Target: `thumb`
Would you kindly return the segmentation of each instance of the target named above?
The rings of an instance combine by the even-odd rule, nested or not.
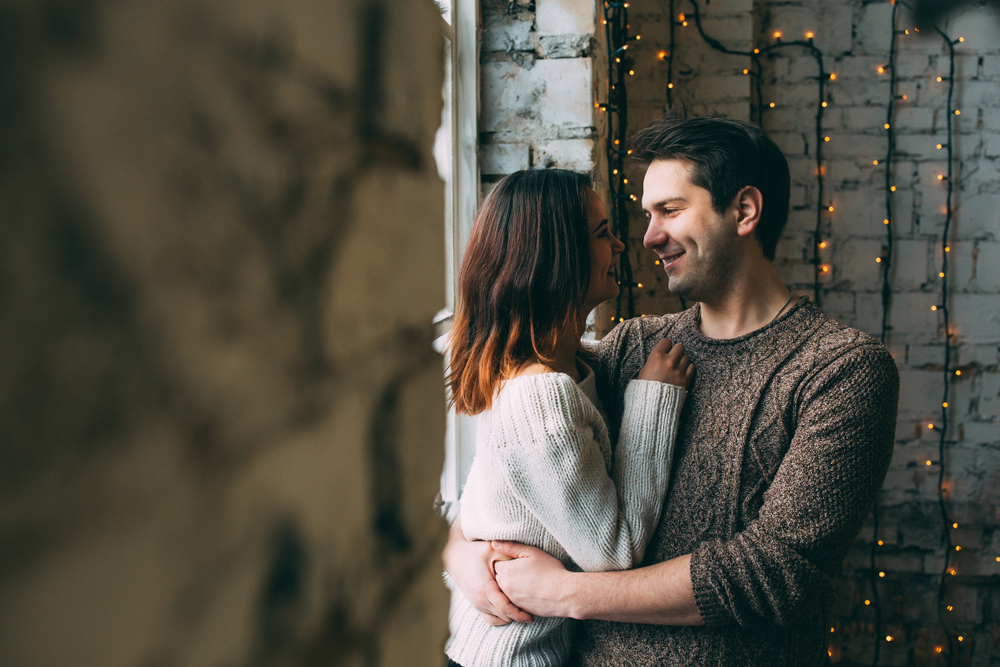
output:
[[[492,548],[497,552],[511,558],[520,558],[527,557],[530,553],[531,547],[516,542],[497,540],[493,540],[491,543]]]

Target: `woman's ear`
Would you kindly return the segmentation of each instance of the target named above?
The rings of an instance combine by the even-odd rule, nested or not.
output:
[[[735,202],[737,211],[737,233],[741,236],[747,236],[753,233],[760,220],[762,209],[762,194],[756,187],[746,186],[737,194]]]

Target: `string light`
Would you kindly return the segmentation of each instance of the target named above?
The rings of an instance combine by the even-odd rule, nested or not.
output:
[[[621,322],[636,315],[634,292],[635,283],[633,279],[630,255],[629,212],[624,203],[629,200],[637,201],[636,195],[625,193],[626,179],[622,178],[625,157],[632,151],[622,151],[619,147],[627,135],[628,102],[626,82],[627,76],[634,76],[635,72],[628,52],[630,40],[641,41],[641,35],[629,36],[628,10],[630,3],[604,2],[602,23],[605,30],[605,43],[608,50],[607,115],[607,161],[609,173],[610,207],[610,217],[613,231],[625,246],[617,267],[619,282],[623,286],[616,299],[614,316],[611,320]],[[659,52],[660,59],[670,59],[667,53]]]

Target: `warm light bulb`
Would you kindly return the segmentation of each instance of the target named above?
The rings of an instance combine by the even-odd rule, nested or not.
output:
[[[614,139],[614,143],[615,145],[619,145],[620,141],[616,139],[615,141]]]
[[[833,212],[834,211],[834,207],[833,206],[829,206],[828,209],[829,212]]]
[[[827,242],[824,241],[819,243],[819,247],[822,249],[826,248],[827,246]]]
[[[928,425],[928,429],[934,430],[934,425],[931,423],[929,424]]]
[[[879,161],[877,160],[873,160],[873,165],[876,165],[876,167],[879,163]]]
[[[782,35],[783,34],[779,31],[776,31],[773,36],[774,36],[775,39],[780,39]]]
[[[879,546],[883,546],[883,542],[882,540],[878,540],[877,545]]]
[[[956,551],[961,551],[961,546],[956,545],[955,548]]]
[[[832,80],[836,80],[837,77],[836,73],[830,73],[829,75],[829,79]]]
[[[681,23],[682,27],[687,27],[688,23],[689,22],[685,21]]]
[[[829,136],[825,136],[824,139],[825,142],[829,142],[830,141],[830,137]]]
[[[629,75],[633,75],[635,74],[634,70],[629,70]]]
[[[884,221],[883,221],[885,225],[889,225],[890,223],[889,219],[884,219]]]
[[[623,183],[626,184],[628,183],[628,179],[626,178],[627,179],[623,179]]]
[[[613,175],[617,175],[618,173],[618,169],[614,169],[613,171]]]
[[[925,462],[927,466],[931,466],[932,465],[932,461],[930,460],[928,460]]]
[[[660,265],[660,260],[655,260],[654,263],[654,265]]]
[[[944,178],[944,176],[942,175],[938,175],[937,178],[939,180],[943,180]]]
[[[814,33],[810,31],[811,32],[806,32],[805,35],[807,39],[813,39],[814,37]]]
[[[936,79],[937,82],[942,82],[943,80],[944,79],[940,76],[939,75]]]
[[[960,42],[964,42],[964,37],[959,37],[958,41]]]
[[[942,149],[943,147],[943,145],[939,143],[939,144],[936,145],[937,150],[938,149]]]
[[[901,99],[905,101],[905,100],[909,99],[907,97],[907,95],[903,94],[901,97]]]
[[[950,246],[946,246],[944,250],[946,251],[944,252],[950,252],[951,249]]]
[[[666,53],[665,51],[661,51],[657,54],[658,56],[658,58],[662,60],[666,58]]]
[[[824,272],[825,273],[829,271],[829,266],[825,265],[824,264],[821,268],[822,272]]]
[[[866,606],[870,605],[870,600],[865,600],[864,603]]]
[[[875,261],[877,262],[875,263],[881,263],[882,259],[881,257],[877,257]]]
[[[890,189],[890,191],[895,192],[896,190],[896,186],[891,186]]]
[[[943,272],[939,272],[939,276],[940,278],[944,278],[945,277],[945,273]]]
[[[639,288],[643,288],[643,284],[641,283],[637,283],[637,287]]]
[[[948,402],[943,402],[942,405],[943,408],[947,408],[949,406]]]
[[[878,67],[877,71],[878,71],[879,75],[880,74],[884,73],[884,67]]]
[[[680,21],[684,21],[686,20],[686,16],[684,13],[680,13],[679,15],[679,19]]]
[[[954,112],[955,115],[960,115],[961,113],[961,111],[957,109]]]
[[[955,576],[957,573],[955,569],[951,569],[949,572],[950,575]]]
[[[636,35],[635,38],[637,40],[641,40],[641,35]]]
[[[878,574],[878,575],[880,578],[884,578],[885,577],[885,573],[884,571],[880,571]]]
[[[936,311],[938,309],[936,305],[934,305],[930,307],[932,311]]]
[[[753,54],[759,54],[760,51],[759,48],[755,48],[753,52],[755,53]]]
[[[669,89],[673,89],[674,85],[673,83],[668,83],[668,86],[667,86]]]
[[[958,641],[964,641],[964,637],[962,636],[958,636]]]
[[[743,72],[744,75],[749,74],[749,69],[744,69]]]
[[[956,370],[955,373],[956,376],[960,376],[961,374],[961,370]]]
[[[822,107],[825,108],[829,105],[828,104],[826,101],[823,101],[821,104]]]
[[[885,123],[884,125],[884,129],[890,129],[890,125],[889,123]]]
[[[886,641],[889,642],[893,641],[893,637],[891,635],[887,635],[886,637]]]
[[[949,605],[946,608],[947,611],[953,611],[953,606]]]
[[[939,646],[935,647],[935,652],[938,653],[942,653],[943,649],[943,647],[942,646]]]
[[[774,102],[772,102],[769,104],[770,108],[774,108],[776,106]]]

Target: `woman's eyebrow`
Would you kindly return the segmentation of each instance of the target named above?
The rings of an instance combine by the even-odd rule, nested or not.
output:
[[[608,225],[608,219],[605,219],[600,222],[596,228],[595,227],[594,233],[597,233],[601,231],[603,227],[607,227]]]

